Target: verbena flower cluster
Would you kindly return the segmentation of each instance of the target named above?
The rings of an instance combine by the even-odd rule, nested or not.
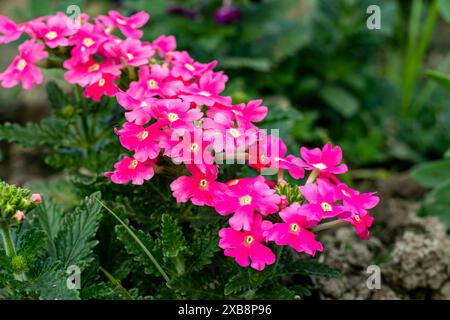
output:
[[[322,148],[300,148],[300,156],[287,155],[286,146],[280,138],[258,128],[256,124],[266,117],[268,110],[261,100],[253,100],[246,103],[233,104],[231,97],[223,95],[228,78],[222,71],[213,71],[218,62],[202,63],[196,61],[185,51],[177,51],[174,36],[161,36],[150,43],[139,39],[144,35],[139,29],[149,20],[149,15],[143,11],[126,18],[113,10],[107,15],[91,19],[83,13],[78,28],[62,13],[18,24],[0,15],[0,44],[16,40],[24,33],[32,38],[19,45],[19,54],[0,76],[2,87],[12,87],[21,82],[24,89],[30,89],[44,80],[37,63],[46,58],[65,56],[62,66],[66,69],[65,80],[84,88],[84,95],[97,101],[104,95],[114,97],[125,110],[125,123],[116,132],[122,146],[131,153],[114,165],[115,170],[104,174],[116,184],[132,183],[140,185],[162,170],[162,160],[170,159],[173,163],[184,165],[189,173],[174,180],[170,186],[176,201],[180,203],[191,202],[195,205],[212,207],[220,215],[229,217],[229,227],[221,229],[219,245],[227,256],[233,257],[240,266],[261,270],[275,262],[275,255],[267,244],[270,242],[312,255],[323,250],[322,244],[315,239],[314,227],[323,222],[335,220],[351,223],[362,238],[368,238],[373,219],[368,212],[380,201],[373,193],[361,193],[350,188],[336,177],[348,170],[342,159],[341,148],[328,143]],[[225,161],[238,161],[255,169],[257,176],[223,182],[219,180],[219,165]],[[299,196],[293,199],[278,191],[288,184],[283,176],[288,173],[296,180],[305,178],[305,172],[309,172],[305,185],[296,188]],[[276,174],[276,182],[267,179],[264,173],[268,171]],[[118,29],[124,37],[118,37]]]

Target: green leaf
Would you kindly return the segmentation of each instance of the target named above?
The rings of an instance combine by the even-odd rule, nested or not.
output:
[[[417,165],[412,169],[411,174],[412,178],[420,184],[426,187],[435,187],[447,181],[450,181],[450,159],[444,159],[446,160],[441,160],[429,162]]]
[[[94,199],[99,197],[101,193],[97,192],[88,197],[72,212],[67,213],[64,220],[63,225],[59,232],[55,241],[56,247],[57,258],[62,261],[65,269],[71,265],[76,265],[82,269],[93,260],[92,254],[92,250],[98,242],[94,237],[97,231],[99,225],[99,221],[101,217],[101,205]]]
[[[12,266],[11,263],[11,259],[8,257],[3,249],[0,249],[0,275],[2,271],[5,271],[9,273],[13,272]]]
[[[162,214],[162,226],[161,239],[163,250],[163,254],[165,258],[173,258],[188,250],[187,244],[181,228],[177,224],[175,220],[168,214]]]
[[[352,94],[348,91],[342,88],[333,86],[325,86],[320,92],[322,99],[329,105],[337,111],[343,116],[349,118],[356,114],[359,109],[359,102],[357,98]]]
[[[58,110],[62,109],[64,107],[68,104],[68,101],[67,96],[57,84],[53,81],[49,81],[46,87],[47,97],[53,109]]]
[[[190,268],[194,271],[199,271],[205,266],[210,264],[216,252],[219,251],[218,242],[218,231],[214,228],[211,225],[203,229],[197,229],[193,237],[191,248],[192,256],[194,260]]]
[[[273,276],[273,273],[267,269],[263,271],[258,271],[251,269],[242,269],[236,274],[231,277],[228,281],[225,286],[224,294],[228,295],[248,290],[255,290],[264,284],[264,282],[272,276]]]
[[[154,263],[150,260],[141,247],[130,234],[128,230],[122,225],[117,225],[115,229],[118,238],[123,244],[128,254],[133,255],[133,260],[139,263],[143,267],[145,273],[151,275],[160,276],[161,274],[156,267]],[[135,230],[133,227],[129,226],[130,229],[143,245],[154,257],[158,261],[163,261],[163,257],[161,245],[158,241],[154,241],[149,234],[141,230]]]
[[[23,234],[19,232],[17,243],[17,255],[23,256],[26,260],[27,266],[30,267],[33,265],[38,255],[42,252],[44,248],[47,243],[47,234],[43,230],[36,228],[32,228],[27,230]]]
[[[57,256],[56,249],[56,238],[60,229],[62,225],[62,221],[64,216],[64,211],[50,198],[45,198],[44,196],[44,201],[38,206],[30,213],[30,217],[31,221],[36,221],[40,226],[47,236],[48,241],[47,250],[51,256],[55,257]]]
[[[442,72],[431,70],[430,69],[427,73],[428,76],[439,84],[447,90],[450,91],[450,75],[447,74]],[[450,7],[449,9],[449,18],[450,16]],[[450,3],[450,0],[447,1]]]
[[[79,300],[79,292],[75,289],[69,289],[67,285],[68,274],[62,270],[54,268],[41,274],[35,279],[32,282],[27,289],[36,291],[39,295],[39,300]]]
[[[65,178],[60,178],[56,179],[41,181],[34,181],[26,184],[26,187],[34,193],[40,193],[44,199],[50,199],[56,202],[65,209],[74,207],[80,200],[76,193],[76,189],[73,184]]]
[[[295,273],[307,275],[311,276],[328,277],[337,277],[341,274],[337,270],[326,264],[311,260],[312,261],[301,260],[293,261],[293,262],[286,266],[287,271],[290,273]]]
[[[17,124],[6,123],[0,126],[0,140],[5,140],[11,142],[15,142],[24,147],[38,146],[46,144],[53,145],[60,145],[63,140],[65,139],[68,134],[69,130],[66,122],[60,119],[51,117],[43,120],[39,123],[28,123],[24,126]]]
[[[442,184],[427,194],[423,203],[423,210],[426,215],[430,215],[435,216],[442,220],[448,227],[450,230],[450,180],[446,180],[448,181]]]
[[[446,22],[450,23],[450,0],[439,0],[438,3],[438,5],[439,11],[441,15],[446,21]]]

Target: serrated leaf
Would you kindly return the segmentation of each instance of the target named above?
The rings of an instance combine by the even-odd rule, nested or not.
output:
[[[139,263],[143,267],[146,274],[160,276],[160,273],[154,264],[143,251],[141,247],[136,242],[124,226],[117,225],[115,229],[116,231],[117,237],[123,244],[128,254],[133,255],[133,260]],[[162,249],[160,243],[152,239],[150,235],[141,230],[135,230],[133,227],[129,226],[131,230],[147,249],[154,257],[158,261],[162,261],[163,259]]]
[[[311,260],[312,261],[301,260],[297,260],[288,265],[286,268],[290,273],[295,273],[307,275],[311,276],[328,277],[337,277],[341,274],[337,270],[326,264]]]
[[[72,212],[67,213],[64,220],[63,225],[58,234],[55,241],[57,258],[63,263],[64,269],[71,265],[76,265],[82,269],[93,260],[92,254],[92,250],[98,242],[94,237],[97,231],[99,225],[99,221],[101,217],[101,205],[94,199],[99,197],[101,193],[97,192],[88,197]]]
[[[183,234],[182,229],[178,226],[176,222],[171,216],[167,214],[162,214],[162,224],[161,241],[163,249],[163,254],[165,258],[170,258],[177,257],[181,253],[187,251],[188,247],[187,246],[186,240]]]
[[[5,271],[9,273],[13,272],[12,266],[11,263],[11,259],[8,257],[3,249],[0,249],[0,273],[3,271]]]
[[[55,257],[57,256],[56,249],[56,244],[55,240],[62,225],[62,221],[64,216],[64,211],[50,198],[44,198],[44,201],[31,212],[30,215],[32,221],[36,221],[40,226],[47,236],[48,241],[47,250],[51,256]]]
[[[192,256],[194,260],[190,268],[194,271],[199,271],[205,266],[211,263],[215,253],[219,251],[218,240],[218,231],[210,226],[203,229],[198,229],[194,234],[191,247]]]
[[[40,274],[28,287],[28,290],[33,290],[39,293],[39,300],[79,300],[79,292],[75,289],[69,289],[67,284],[68,278],[68,274],[62,270],[56,268]]]
[[[296,296],[296,292],[285,286],[278,284],[271,284],[271,285],[263,288],[257,291],[257,295],[258,299],[277,300],[292,300]]]
[[[42,230],[36,228],[32,228],[27,230],[23,233],[19,233],[17,243],[17,255],[23,256],[26,260],[28,267],[31,267],[34,263],[37,257],[43,250],[47,243],[47,234]]]
[[[225,286],[224,294],[229,295],[234,293],[238,293],[247,290],[255,290],[261,286],[262,286],[264,282],[272,276],[273,276],[272,272],[267,269],[262,271],[258,271],[247,269],[243,269],[229,279]]]
[[[68,103],[67,95],[63,92],[61,88],[53,81],[49,81],[46,87],[47,97],[53,109],[57,110],[61,109],[67,105]]]
[[[24,126],[17,124],[6,123],[0,126],[0,140],[5,140],[9,142],[15,142],[24,147],[38,146],[46,144],[53,145],[53,144],[58,145],[63,141],[68,134],[68,127],[66,122],[60,119],[52,117],[43,120],[39,123],[28,123]]]

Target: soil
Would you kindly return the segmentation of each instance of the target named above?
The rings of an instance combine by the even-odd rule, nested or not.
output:
[[[314,279],[315,286],[321,299],[450,299],[450,236],[445,225],[434,217],[418,217],[417,212],[420,206],[420,201],[425,191],[413,182],[406,173],[394,176],[385,182],[378,182],[374,190],[378,190],[381,201],[375,213],[376,222],[372,231],[370,240],[365,241],[360,239],[351,227],[343,227],[320,235],[320,239],[326,248],[320,259],[339,270],[343,276],[338,278],[328,279]],[[379,288],[369,289],[367,283],[373,271],[368,273],[373,265],[378,266],[381,274],[381,284]]]

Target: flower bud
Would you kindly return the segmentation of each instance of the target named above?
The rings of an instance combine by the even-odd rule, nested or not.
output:
[[[14,215],[14,217],[17,221],[21,221],[25,219],[25,213],[22,211],[18,210]]]
[[[42,197],[39,193],[35,193],[33,194],[32,194],[30,198],[32,202],[36,204],[40,204],[42,201]]]

